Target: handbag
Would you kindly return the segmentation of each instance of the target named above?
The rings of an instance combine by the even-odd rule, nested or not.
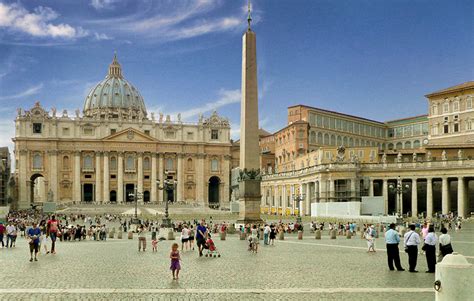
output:
[[[446,245],[440,245],[440,251],[443,256],[445,256],[445,255],[453,253],[453,249],[451,243],[450,243]]]
[[[409,250],[407,244],[407,243],[411,236],[414,232],[412,232],[408,237],[405,242],[405,253],[409,253],[408,250]]]
[[[426,246],[428,245],[424,244],[421,249],[424,251],[426,251],[427,247]]]

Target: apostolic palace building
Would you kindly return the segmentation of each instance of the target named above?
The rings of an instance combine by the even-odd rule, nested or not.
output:
[[[15,182],[17,186],[17,206],[26,209],[33,203],[47,201],[63,203],[93,202],[98,203],[121,203],[134,200],[134,196],[138,194],[140,202],[161,202],[166,200],[229,208],[229,202],[239,199],[235,173],[230,171],[239,165],[239,143],[230,140],[230,122],[214,113],[206,119],[201,115],[196,123],[182,122],[179,113],[176,117],[148,114],[144,100],[137,89],[123,77],[121,67],[115,56],[105,79],[97,84],[86,97],[83,110],[76,110],[72,117],[67,111],[58,112],[53,108],[48,111],[37,102],[30,110],[19,109],[16,119],[15,152]],[[429,109],[428,114],[404,119],[382,122],[304,105],[289,106],[287,125],[273,134],[260,130],[260,161],[263,176],[261,210],[273,214],[310,214],[311,202],[333,202],[360,201],[363,196],[383,196],[386,214],[401,213],[411,216],[453,212],[465,216],[474,210],[474,110],[473,105],[474,81],[462,84],[426,95]],[[175,180],[175,188],[161,190],[164,178]]]
[[[137,89],[123,77],[121,66],[115,56],[106,77],[93,88],[85,99],[83,111],[77,110],[72,117],[67,111],[57,112],[53,107],[49,112],[37,102],[30,110],[18,109],[16,120],[15,151],[18,194],[18,207],[27,208],[35,201],[53,201],[61,203],[82,202],[109,203],[121,203],[134,200],[135,194],[142,202],[160,202],[164,200],[194,202],[213,205],[226,204],[229,199],[229,177],[231,166],[230,124],[227,119],[220,117],[215,112],[207,118],[200,116],[197,123],[184,123],[178,113],[177,117],[148,115],[144,100]],[[161,190],[165,178],[175,180],[175,187]]]

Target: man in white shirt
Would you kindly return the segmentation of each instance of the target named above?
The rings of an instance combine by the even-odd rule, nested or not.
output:
[[[269,235],[271,230],[269,225],[267,223],[264,228],[264,244],[267,245],[269,244]]]
[[[6,246],[12,248],[12,247],[14,243],[14,236],[16,233],[16,227],[12,224],[14,223],[10,222],[9,223],[6,228],[7,235]],[[10,247],[9,245],[10,242]]]
[[[416,226],[412,223],[409,227],[410,231],[407,232],[404,236],[404,244],[408,254],[409,268],[409,272],[415,273],[419,271],[415,270],[417,264],[418,246],[420,243],[420,236],[414,231]]]

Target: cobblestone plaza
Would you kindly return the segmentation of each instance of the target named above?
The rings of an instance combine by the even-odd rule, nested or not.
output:
[[[157,253],[151,253],[150,236],[147,240],[148,247],[146,252],[137,252],[137,239],[110,239],[105,241],[58,242],[57,255],[41,255],[38,262],[30,263],[27,244],[23,237],[18,239],[16,249],[1,249],[0,262],[4,277],[0,283],[0,300],[128,300],[132,299],[159,300],[236,300],[328,300],[350,299],[355,300],[400,300],[411,298],[418,300],[433,300],[435,295],[433,287],[434,274],[425,274],[426,262],[424,255],[418,256],[418,274],[388,271],[383,237],[376,240],[377,253],[372,254],[366,253],[366,242],[358,236],[348,239],[340,235],[333,241],[325,234],[321,240],[314,240],[314,234],[306,232],[303,240],[297,240],[295,235],[287,235],[284,241],[277,240],[274,246],[262,246],[257,254],[246,251],[246,241],[240,241],[237,235],[229,235],[225,241],[215,238],[216,245],[223,257],[219,258],[198,257],[197,251],[182,252],[182,271],[179,281],[173,281],[169,269],[169,256],[171,241],[159,242]],[[474,225],[467,222],[460,232],[452,233],[454,250],[468,257],[469,262],[474,263]],[[401,253],[402,266],[408,267],[406,255]]]

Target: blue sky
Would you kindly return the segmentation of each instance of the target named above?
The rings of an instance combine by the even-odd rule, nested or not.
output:
[[[46,0],[14,1],[0,0],[0,142],[11,147],[10,138],[15,134],[13,121],[17,107],[29,108],[38,100],[47,108],[67,109],[72,113],[74,109],[81,108],[88,90],[104,77],[116,49],[125,77],[137,87],[144,97],[148,110],[168,114],[182,113],[185,120],[196,121],[200,112],[209,115],[214,108],[231,120],[233,138],[238,138],[239,130],[241,71],[241,36],[246,27],[246,0],[168,0],[140,1],[96,0],[58,1]],[[257,34],[261,126],[273,132],[286,124],[286,108],[291,105],[304,104],[361,116],[382,121],[427,113],[427,105],[424,94],[474,79],[474,1],[398,0],[323,1],[315,0],[253,0],[254,30]]]

